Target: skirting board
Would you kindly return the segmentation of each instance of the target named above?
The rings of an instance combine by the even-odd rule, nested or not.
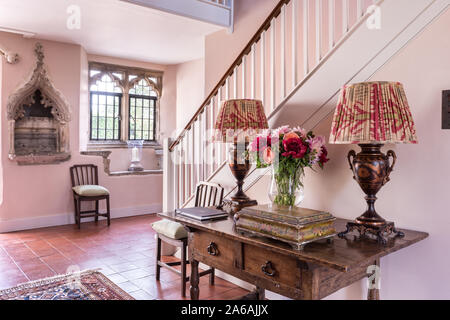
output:
[[[0,221],[0,233],[27,230],[31,229],[65,225],[75,223],[73,211],[70,213],[53,215],[51,216],[44,216],[28,218]],[[127,217],[150,214],[160,212],[162,211],[162,204],[155,204],[151,205],[128,208],[111,208],[111,219],[118,218]],[[82,222],[93,221],[94,217],[90,219],[83,219]]]

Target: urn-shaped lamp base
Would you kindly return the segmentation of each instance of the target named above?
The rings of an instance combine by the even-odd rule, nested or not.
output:
[[[389,176],[393,169],[396,162],[396,154],[391,150],[385,154],[381,152],[382,144],[360,144],[361,152],[357,154],[353,150],[349,152],[348,157],[349,164],[354,178],[358,183],[366,195],[367,209],[362,215],[352,222],[348,223],[346,231],[339,234],[340,237],[344,237],[348,233],[354,230],[358,231],[361,236],[375,236],[379,242],[385,244],[389,236],[393,235],[398,236],[403,236],[403,233],[396,230],[393,222],[388,222],[379,215],[375,209],[376,194],[390,180]],[[392,157],[392,164],[389,162]]]

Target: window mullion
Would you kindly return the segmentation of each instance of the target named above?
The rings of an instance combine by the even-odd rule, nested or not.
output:
[[[123,95],[122,99],[121,114],[122,112],[121,123],[121,141],[122,141],[126,142],[129,138],[129,121],[130,117],[129,110],[129,95],[128,90],[126,90]]]

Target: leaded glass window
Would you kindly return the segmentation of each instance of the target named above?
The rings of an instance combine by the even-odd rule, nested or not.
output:
[[[134,140],[155,141],[155,126],[157,94],[149,84],[146,79],[140,79],[129,92],[129,140]]]
[[[90,108],[90,140],[95,147],[99,145],[122,146],[128,140],[144,140],[144,144],[151,146],[158,143],[159,136],[158,132],[159,124],[158,114],[159,104],[159,99],[162,93],[162,86],[163,72],[132,67],[95,62],[89,62]]]
[[[101,141],[112,140],[110,141],[120,140],[120,122],[121,108],[122,92],[121,88],[116,85],[112,78],[109,75],[105,74],[90,86],[90,108],[91,112],[90,123],[90,139]]]

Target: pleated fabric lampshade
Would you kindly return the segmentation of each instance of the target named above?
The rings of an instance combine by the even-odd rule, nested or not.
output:
[[[230,198],[236,203],[237,209],[258,204],[256,200],[252,200],[247,196],[243,190],[244,180],[250,169],[251,165],[249,159],[245,154],[250,139],[261,131],[268,128],[268,122],[264,112],[262,101],[251,99],[236,99],[224,101],[216,119],[215,128],[214,140],[222,142],[231,142],[232,145],[229,151],[229,166],[232,173],[237,181],[237,192]]]
[[[366,195],[367,209],[364,213],[353,221],[348,222],[346,231],[339,233],[340,238],[355,230],[363,237],[375,237],[381,244],[386,244],[391,236],[402,237],[404,233],[396,229],[394,222],[388,222],[376,212],[375,207],[376,196],[380,189],[390,181],[390,176],[397,161],[397,156],[393,150],[389,150],[386,154],[381,151],[383,145],[393,143],[409,143],[416,144],[417,140],[415,126],[402,83],[400,82],[369,82],[353,84],[343,87],[334,116],[329,142],[336,144],[358,144],[362,150],[357,154],[354,150],[350,150],[347,157],[354,178]]]
[[[399,143],[417,143],[416,130],[402,83],[396,82],[384,82],[370,82],[360,83],[344,86],[341,92],[338,104],[334,116],[329,143],[334,144],[376,144]]]
[[[268,129],[268,123],[262,102],[263,101],[251,99],[237,99],[233,100],[228,100],[223,102],[220,110],[216,119],[215,128],[215,141],[232,142],[236,139],[240,141],[247,140],[264,129]]]

